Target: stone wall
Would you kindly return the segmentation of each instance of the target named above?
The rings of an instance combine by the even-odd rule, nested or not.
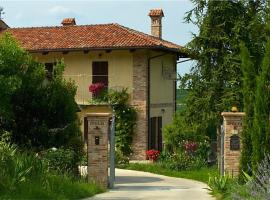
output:
[[[224,121],[224,168],[225,174],[228,174],[232,176],[237,176],[239,173],[239,167],[241,152],[241,139],[240,141],[242,129],[242,124],[243,118],[245,114],[240,112],[223,112],[222,114]],[[239,148],[238,150],[238,145],[237,138],[239,138]]]
[[[144,53],[140,52],[134,52],[133,57],[133,97],[132,104],[137,110],[137,124],[134,136],[133,137],[133,141],[132,146],[133,154],[131,157],[132,160],[146,160],[146,151],[148,147],[148,91],[148,72],[147,74],[148,62],[147,57]]]

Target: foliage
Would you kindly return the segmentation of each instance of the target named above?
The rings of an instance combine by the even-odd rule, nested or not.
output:
[[[137,118],[136,111],[133,107],[129,105],[128,100],[129,102],[129,94],[127,93],[127,89],[123,89],[120,91],[110,90],[108,93],[108,102],[112,105],[115,115],[116,119],[115,120],[116,126],[115,124],[116,146],[116,150],[123,155],[123,156],[128,157],[130,156],[132,152],[131,148],[133,133],[134,135],[134,130],[136,123]]]
[[[229,177],[227,176],[217,176],[213,177],[209,177],[208,186],[209,186],[211,191],[214,193],[223,193],[223,194],[228,192],[230,188],[228,187],[231,185],[227,182],[229,182]]]
[[[200,127],[193,123],[186,120],[184,111],[177,112],[175,116],[172,124],[168,125],[164,128],[164,139],[166,147],[166,149],[170,151],[171,152],[176,152],[180,149],[183,149],[183,144],[187,141],[194,141],[199,142],[207,140],[207,136],[205,136],[205,130],[200,129]]]
[[[153,149],[146,151],[146,154],[149,159],[154,161],[158,161],[157,160],[160,154],[160,151]]]
[[[252,152],[252,145],[251,134],[253,130],[254,105],[255,98],[254,89],[256,86],[256,70],[254,65],[251,60],[250,55],[247,48],[242,43],[241,45],[241,67],[243,75],[243,95],[244,111],[246,115],[244,119],[242,137],[242,142],[241,163],[241,167],[242,171],[245,171],[250,173],[249,166],[251,166]]]
[[[238,185],[232,193],[232,198],[236,200],[245,199],[251,200],[264,199],[269,199],[270,195],[270,189],[269,191],[270,185],[270,156],[266,155],[260,164],[258,165],[257,170],[252,178],[248,177],[247,181],[245,185]]]
[[[165,175],[166,176],[184,178],[191,179],[201,181],[207,183],[209,178],[209,176],[213,176],[217,175],[218,172],[216,168],[215,167],[207,168],[206,167],[204,168],[194,170],[190,170],[178,171],[167,168],[162,165],[158,162],[154,162],[156,163],[147,164],[133,163],[128,163],[130,164],[124,166],[125,170],[126,169],[149,172],[157,174]]]
[[[54,75],[50,81],[46,79],[45,66],[39,63],[17,45],[16,41],[8,35],[2,35],[0,41],[0,96],[1,100],[0,111],[0,135],[5,131],[11,132],[11,140],[21,148],[32,149],[39,151],[53,147],[68,146],[74,149],[77,153],[81,152],[80,132],[77,117],[77,113],[78,108],[74,98],[76,93],[76,88],[73,82],[67,81],[63,79],[64,63],[60,60],[54,67]],[[73,145],[75,143],[78,145]]]
[[[261,69],[257,78],[257,83],[255,95],[254,116],[254,130],[252,136],[252,144],[253,148],[252,157],[252,166],[255,171],[257,164],[263,160],[265,154],[270,154],[270,126],[269,122],[270,98],[270,37],[266,45],[265,50],[264,58],[262,62]]]
[[[102,189],[93,184],[89,184],[82,181],[83,180],[72,179],[66,175],[60,176],[50,172],[47,167],[38,156],[30,152],[22,152],[14,145],[8,143],[2,140],[0,143],[0,168],[1,166],[0,175],[0,199],[75,199],[92,196],[96,193],[102,192]]]
[[[201,155],[195,156],[191,155],[186,152],[180,151],[176,153],[172,154],[165,151],[163,151],[160,156],[158,160],[158,163],[165,168],[170,169],[176,171],[185,171],[197,169],[200,169],[206,166],[206,159],[200,156]]]
[[[42,152],[42,159],[46,164],[47,165],[49,170],[53,170],[60,174],[65,174],[67,173],[72,174],[76,173],[79,164],[78,162],[76,152],[75,154],[74,150],[61,148],[51,148],[53,149],[49,149],[44,152]]]
[[[208,130],[207,133],[210,138],[215,138],[217,130],[220,131],[221,118],[220,113],[230,109],[232,105],[237,105],[242,111],[243,107],[242,78],[243,76],[241,68],[240,47],[241,40],[245,43],[256,65],[260,62],[261,54],[266,35],[266,30],[265,25],[267,13],[267,1],[262,0],[254,1],[237,1],[231,0],[225,1],[203,0],[193,0],[194,8],[186,16],[186,21],[195,24],[199,29],[199,34],[193,34],[194,38],[187,46],[190,56],[197,61],[190,73],[181,78],[181,89],[187,89],[188,93],[186,101],[186,106],[185,116],[186,120],[196,124],[204,130]]]

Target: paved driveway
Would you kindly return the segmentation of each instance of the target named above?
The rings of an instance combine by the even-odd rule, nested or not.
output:
[[[87,200],[179,200],[213,200],[215,199],[208,194],[207,185],[203,183],[191,180],[184,179],[180,178],[175,178],[143,172],[128,170],[116,169],[116,181],[115,188],[105,193],[97,195]]]

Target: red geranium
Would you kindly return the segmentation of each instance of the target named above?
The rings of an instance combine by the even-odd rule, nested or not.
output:
[[[103,91],[105,87],[105,84],[101,82],[97,82],[99,83],[94,83],[89,86],[89,92],[90,92],[92,93],[94,97],[98,97]]]
[[[147,156],[150,160],[156,161],[158,158],[160,154],[160,151],[154,149],[150,149],[152,150],[149,150],[146,152]]]

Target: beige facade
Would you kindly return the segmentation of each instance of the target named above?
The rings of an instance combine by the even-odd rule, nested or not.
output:
[[[138,50],[134,51],[124,50],[107,51],[90,51],[86,53],[82,51],[64,53],[60,52],[49,52],[48,54],[36,53],[33,54],[39,62],[46,63],[52,63],[62,59],[66,65],[64,73],[65,78],[74,80],[77,86],[76,102],[81,106],[82,110],[78,117],[80,117],[82,132],[84,125],[84,116],[87,112],[91,94],[88,89],[92,81],[92,62],[99,61],[108,61],[108,88],[115,89],[127,88],[131,96],[130,103],[138,110],[138,118],[137,125],[133,141],[133,154],[132,159],[136,159],[141,160],[146,159],[146,151],[148,148],[149,117],[162,117],[162,127],[172,122],[173,115],[175,111],[175,80],[171,77],[175,69],[176,55],[171,53],[157,52],[149,50]],[[148,75],[148,69],[150,70]],[[150,85],[150,91],[148,88]]]

